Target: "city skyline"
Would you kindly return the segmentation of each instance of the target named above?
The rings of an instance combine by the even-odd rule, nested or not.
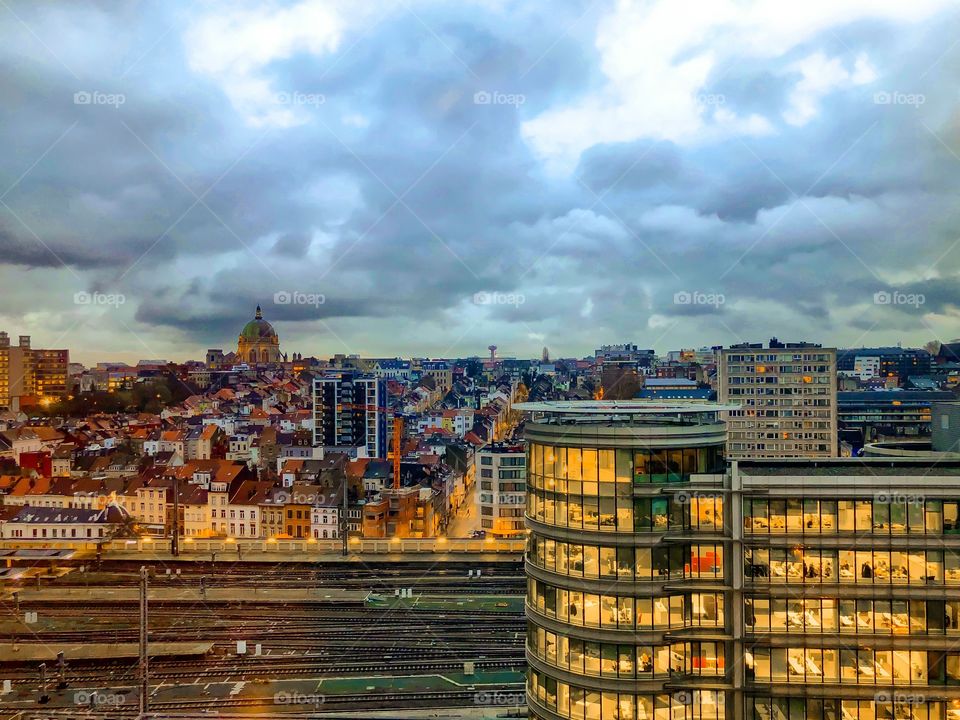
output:
[[[952,205],[959,174],[955,82],[960,61],[949,2],[846,2],[789,8],[762,1],[739,13],[726,1],[692,12],[682,3],[574,3],[546,8],[495,3],[349,4],[305,1],[261,6],[223,4],[96,7],[5,2],[0,56],[5,65],[3,138],[14,151],[0,158],[0,276],[6,291],[0,326],[33,335],[46,347],[74,347],[77,360],[147,357],[181,360],[229,342],[259,302],[280,333],[308,354],[460,356],[478,354],[492,341],[510,356],[536,356],[544,345],[564,356],[584,356],[597,344],[630,340],[658,349],[779,337],[804,338],[835,347],[923,343],[956,336],[958,255]]]

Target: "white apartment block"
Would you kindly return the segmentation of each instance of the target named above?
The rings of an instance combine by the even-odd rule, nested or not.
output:
[[[524,515],[526,500],[526,454],[523,446],[494,443],[481,448],[475,455],[477,501],[481,529],[498,537],[516,536],[525,533]]]
[[[728,411],[727,457],[731,459],[764,458],[809,458],[838,456],[836,350],[805,343],[780,343],[773,340],[770,348],[752,344],[737,345],[721,351],[718,372],[719,402],[740,405],[740,409]]]

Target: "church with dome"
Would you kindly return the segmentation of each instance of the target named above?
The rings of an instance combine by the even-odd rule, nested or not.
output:
[[[277,333],[269,322],[263,319],[261,307],[257,305],[255,317],[244,326],[238,338],[237,357],[238,361],[250,364],[265,364],[278,363],[282,361]]]

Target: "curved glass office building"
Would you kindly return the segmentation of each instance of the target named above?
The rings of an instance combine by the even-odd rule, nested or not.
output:
[[[515,407],[529,412],[525,432],[528,456],[527,524],[530,531],[526,567],[528,577],[527,616],[528,702],[532,718],[592,720],[717,720],[734,717],[727,680],[733,649],[730,573],[729,512],[724,496],[724,461],[725,427],[717,414],[728,407],[707,403],[596,402],[525,403]]]

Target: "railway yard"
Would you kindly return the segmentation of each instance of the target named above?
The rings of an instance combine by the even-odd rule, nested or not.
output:
[[[336,561],[297,563],[107,560],[10,561],[0,584],[3,610],[0,614],[0,717],[41,718],[92,717],[137,717],[139,705],[140,567],[146,565],[149,575],[149,665],[148,710],[158,717],[184,714],[313,717],[516,717],[524,703],[523,688],[525,623],[523,613],[524,578],[522,564],[515,558]]]

